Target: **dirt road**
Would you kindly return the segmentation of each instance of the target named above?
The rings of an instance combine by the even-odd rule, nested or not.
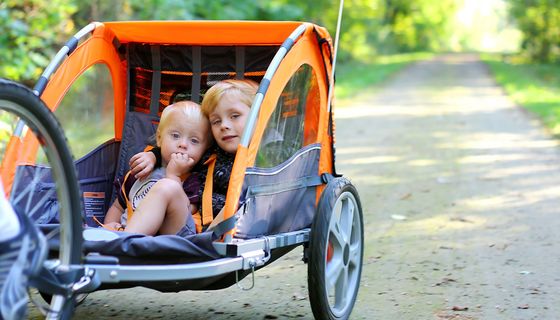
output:
[[[337,169],[352,179],[360,193],[364,210],[365,244],[364,266],[359,296],[351,319],[558,319],[560,315],[560,225],[558,211],[560,207],[560,155],[557,143],[548,136],[537,122],[513,104],[494,83],[484,65],[469,55],[449,55],[410,66],[394,77],[378,91],[361,95],[350,101],[341,101],[345,106],[337,109]],[[312,315],[307,296],[306,265],[301,262],[301,250],[297,250],[257,273],[255,288],[247,293],[235,287],[220,291],[165,294],[143,288],[95,292],[77,310],[75,319],[311,319]],[[37,311],[32,309],[32,317],[37,317]],[[250,285],[247,277],[242,285]]]

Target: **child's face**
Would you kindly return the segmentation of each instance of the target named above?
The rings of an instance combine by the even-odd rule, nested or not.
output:
[[[237,150],[248,116],[250,112],[250,107],[237,99],[235,95],[231,94],[227,94],[222,96],[213,112],[209,115],[209,119],[213,136],[218,146],[226,152],[234,154]]]
[[[187,154],[190,158],[194,159],[195,163],[199,161],[208,146],[208,124],[204,121],[190,117],[181,112],[174,112],[170,117],[165,126],[161,128],[157,135],[157,145],[161,148],[162,162],[165,167],[169,161],[173,153]]]

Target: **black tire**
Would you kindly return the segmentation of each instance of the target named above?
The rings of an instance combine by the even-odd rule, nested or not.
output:
[[[53,258],[61,270],[80,263],[82,258],[82,234],[81,197],[73,158],[68,146],[66,138],[59,123],[53,114],[39,98],[30,89],[11,81],[0,78],[0,124],[12,121],[17,121],[16,131],[25,127],[29,128],[40,142],[38,147],[45,153],[47,163],[50,168],[48,177],[56,187],[56,191],[50,191],[48,201],[54,198],[56,202],[60,221],[59,227],[47,234],[47,238],[52,237],[59,237],[59,249]],[[17,176],[12,176],[14,182],[5,186],[7,191],[11,193],[10,200],[14,208],[30,216],[41,208],[45,206],[44,201],[32,205],[20,206],[18,202],[25,197],[32,197],[37,187],[32,183],[24,182]],[[67,303],[69,297],[55,295],[51,304],[51,309],[57,312],[58,317],[69,318],[73,311],[74,303]],[[4,161],[8,144],[2,144],[0,150],[0,160]],[[37,179],[45,179],[46,175],[42,173]],[[17,192],[12,192],[20,180]],[[17,135],[23,137],[23,133]]]
[[[309,248],[308,286],[311,308],[316,319],[348,319],[352,311],[358,292],[361,275],[363,256],[363,218],[361,205],[356,188],[345,178],[335,178],[328,183],[321,196],[311,230]]]
[[[85,294],[79,294],[74,297],[75,301],[75,305],[76,307],[82,304],[86,299],[89,294],[87,293],[83,293]],[[40,291],[38,292],[42,299],[48,304],[50,304],[52,301],[52,295]]]

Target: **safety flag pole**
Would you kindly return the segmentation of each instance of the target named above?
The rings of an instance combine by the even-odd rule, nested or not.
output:
[[[333,59],[332,66],[332,73],[330,79],[329,89],[328,104],[328,109],[330,113],[331,107],[332,99],[334,95],[334,79],[336,63],[338,47],[340,30],[341,23],[344,3],[344,0],[340,0],[340,3],[338,16],[335,36],[335,40],[333,45],[334,49]]]

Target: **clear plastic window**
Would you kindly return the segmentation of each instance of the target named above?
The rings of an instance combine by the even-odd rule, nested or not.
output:
[[[56,117],[58,118],[63,128],[73,154],[76,159],[81,158],[96,147],[106,141],[114,137],[114,106],[112,82],[109,70],[104,64],[96,64],[83,73],[72,85],[55,112]]]
[[[304,63],[294,74],[285,87],[279,99],[275,110],[270,117],[261,142],[257,155],[256,166],[266,168],[273,167],[280,164],[288,159],[301,148],[316,141],[318,118],[317,120],[320,100],[317,80],[314,70],[308,65]]]

